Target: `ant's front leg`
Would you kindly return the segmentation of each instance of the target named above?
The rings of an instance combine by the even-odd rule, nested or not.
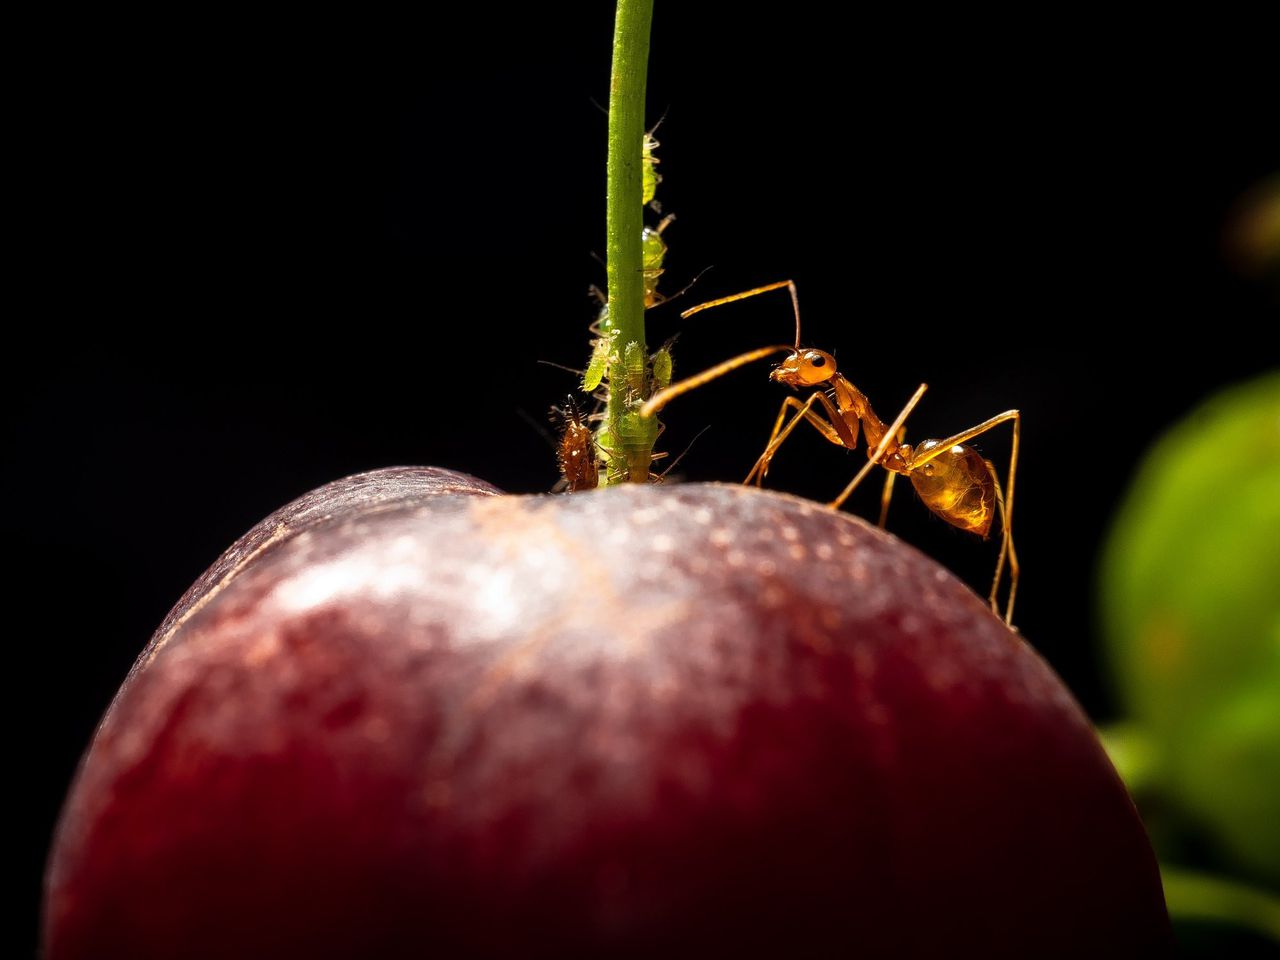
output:
[[[655,415],[674,399],[722,376],[744,365],[780,352],[792,353],[792,348],[784,345],[775,345],[757,349],[734,357],[697,374],[672,384],[654,394],[643,404],[638,412],[643,417],[650,417]]]
[[[744,481],[746,485],[755,480],[758,487],[762,485],[772,459],[781,445],[802,420],[809,421],[830,443],[853,450],[857,440],[857,427],[851,429],[832,402],[820,391],[815,391],[803,405],[796,397],[788,397],[784,400],[766,448]],[[822,403],[830,419],[825,419],[810,409],[816,401]],[[798,412],[784,428],[783,423],[790,408]]]

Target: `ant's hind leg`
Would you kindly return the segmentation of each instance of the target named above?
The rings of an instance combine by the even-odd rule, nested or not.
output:
[[[1005,616],[1006,624],[1012,626],[1011,619],[1020,573],[1020,567],[1014,543],[1011,525],[1011,518],[1006,506],[1006,496],[1000,488],[997,474],[993,465],[987,460],[988,469],[996,485],[997,503],[1002,532],[1001,543],[991,590],[989,596],[989,602],[993,612],[999,617],[998,593],[1006,558],[1008,562],[1010,584],[1008,601]]]
[[[1000,522],[1001,542],[989,597],[989,604],[994,614],[999,615],[998,592],[1008,552],[1010,541],[1004,495],[995,466],[990,460],[984,460],[988,474],[994,487],[998,517]]]
[[[1020,575],[1020,567],[1014,544],[1011,528],[1009,528],[1007,534],[1009,558],[1010,587],[1005,619],[1005,623],[1012,627],[1012,613]]]
[[[1002,550],[1007,546],[1011,586],[1004,620],[1010,626],[1020,571],[1012,531],[1016,474],[1020,446],[1021,418],[1019,410],[1008,410],[977,425],[942,441],[921,457],[912,461],[912,469],[921,466],[954,445],[962,444],[1006,421],[1013,421],[1013,434],[1008,475],[1003,500],[1003,512],[1002,521],[1003,533]]]
[[[1020,414],[1014,416],[1011,456],[1005,496],[1006,503],[1004,525],[1004,538],[1007,543],[1010,581],[1010,586],[1005,618],[1006,624],[1012,626],[1012,615],[1020,574],[1020,568],[1013,537],[1012,527],[1015,477],[1020,443],[1020,429],[1021,425]]]

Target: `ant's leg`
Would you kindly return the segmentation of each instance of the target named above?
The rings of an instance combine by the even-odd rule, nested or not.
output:
[[[672,400],[746,364],[779,352],[794,352],[791,346],[773,345],[745,353],[716,365],[700,373],[671,385],[653,395],[640,407],[639,414],[644,417],[651,417],[660,411]]]
[[[984,460],[988,473],[993,485],[996,497],[996,504],[1001,527],[1001,543],[989,598],[989,604],[993,612],[999,615],[999,608],[997,602],[998,590],[1008,551],[1009,539],[1007,535],[1008,525],[1003,491],[1000,486],[998,474],[994,465],[990,460]]]
[[[1021,416],[1019,410],[1008,410],[978,425],[940,442],[928,452],[910,464],[911,470],[921,466],[955,445],[964,443],[1006,421],[1013,420],[1013,436],[1009,469],[1004,497],[1003,544],[1007,544],[1011,586],[1004,622],[1011,624],[1012,613],[1020,571],[1012,531],[1016,472],[1020,443]]]
[[[889,444],[902,428],[907,417],[918,403],[927,389],[927,384],[921,384],[883,436],[874,450],[870,452],[868,461],[844,489],[838,497],[828,505],[834,509],[839,509],[874,466],[878,464]]]
[[[814,393],[803,405],[797,398],[789,397],[785,399],[772,435],[764,451],[758,459],[743,484],[749,484],[754,478],[758,487],[763,485],[763,480],[768,471],[769,465],[777,450],[798,425],[809,415],[818,394]],[[782,423],[788,409],[795,407],[798,411],[783,428]]]
[[[807,420],[830,442],[839,446],[852,448],[856,441],[856,434],[851,434],[846,438],[836,426],[810,410],[816,400],[822,402],[829,414],[836,417],[835,423],[844,423],[826,396],[819,391],[815,391],[803,405],[797,398],[787,397],[784,401],[765,450],[743,482],[748,485],[755,478],[757,486],[761,486],[769,468],[770,463],[777,450],[802,419]],[[797,413],[784,429],[783,424],[788,409],[797,409]]]
[[[1020,573],[1020,568],[1014,542],[1012,530],[1013,503],[1015,475],[1020,443],[1020,416],[1014,419],[1012,450],[1005,498],[1006,502],[1004,526],[1004,538],[1008,545],[1010,582],[1010,587],[1005,619],[1007,625],[1012,625],[1012,614]]]
[[[796,398],[788,396],[783,402],[766,445],[766,451],[770,450],[782,429],[787,416],[787,411],[796,408],[807,411],[808,407],[800,403]],[[761,466],[763,462],[763,456],[757,460],[747,478],[743,481],[744,485],[749,484],[757,475],[757,471],[760,471],[758,486],[761,485],[768,468],[761,470]]]
[[[878,525],[882,529],[886,527],[890,503],[897,474],[891,470],[886,472],[886,478],[882,493],[881,510]],[[900,447],[905,437],[905,427],[901,427],[897,434],[897,442]]]
[[[1002,532],[1001,545],[989,599],[993,613],[999,616],[998,591],[1006,558],[1008,558],[1010,582],[1009,597],[1005,617],[1005,623],[1011,626],[1012,611],[1020,573],[1020,569],[1012,534],[1011,519],[1006,503],[1006,498],[999,485],[999,478],[994,466],[990,461],[986,461],[989,472],[995,484],[999,514]]]

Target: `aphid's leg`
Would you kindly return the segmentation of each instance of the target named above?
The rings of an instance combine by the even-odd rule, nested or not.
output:
[[[1002,548],[1007,544],[1011,586],[1005,617],[1006,624],[1011,624],[1012,613],[1020,571],[1012,531],[1016,470],[1019,453],[1021,417],[1019,410],[1009,410],[995,416],[974,427],[941,441],[928,452],[911,463],[911,469],[921,466],[957,444],[962,444],[1006,421],[1013,421],[1013,436],[1009,469],[1004,496],[1003,537]]]
[[[886,527],[889,508],[897,473],[888,469],[882,493],[881,508],[878,525],[882,530]],[[897,434],[897,442],[900,448],[905,438],[905,427],[901,427]]]
[[[797,288],[792,280],[784,280],[700,304],[682,312],[681,317],[686,318],[704,310],[752,297],[778,289],[788,288],[792,301],[796,324],[796,333],[795,350],[799,349],[800,319]]]
[[[766,448],[743,483],[748,484],[755,480],[757,486],[762,486],[772,459],[783,442],[803,418],[812,424],[829,442],[852,450],[856,445],[857,435],[847,425],[832,402],[820,391],[815,391],[806,403],[801,403],[796,397],[788,397],[784,400]],[[815,401],[821,402],[831,420],[825,419],[810,409]],[[783,423],[790,408],[798,411],[784,429]]]
[[[707,266],[701,271],[686,285],[678,291],[669,295],[665,295],[655,291],[655,302],[652,306],[646,305],[646,309],[662,305],[669,302],[677,299],[689,291],[711,267]]]
[[[828,505],[834,509],[839,509],[874,466],[878,464],[891,442],[902,428],[906,419],[927,390],[927,384],[921,384],[894,421],[885,432],[876,447],[869,455],[868,461],[844,489],[837,498]]]
[[[551,361],[541,360],[536,360],[538,364],[552,367],[568,373],[574,374],[580,378],[584,375],[584,371],[580,369],[574,368]]]
[[[671,473],[700,437],[706,430],[710,429],[710,424],[701,430],[689,443],[686,447],[667,467],[661,474],[651,478],[652,482],[663,482],[666,476]],[[664,457],[668,455],[665,453],[659,455],[655,455],[655,460],[660,456]]]
[[[662,410],[670,401],[725,374],[746,364],[779,352],[793,352],[792,346],[774,345],[745,353],[716,365],[700,373],[671,385],[655,394],[644,403],[638,412],[641,416],[650,417]]]

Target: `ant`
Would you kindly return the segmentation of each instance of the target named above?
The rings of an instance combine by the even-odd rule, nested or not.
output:
[[[1021,419],[1019,410],[1008,410],[948,438],[906,445],[904,423],[928,388],[922,383],[888,428],[875,414],[866,396],[838,371],[831,353],[800,346],[800,318],[797,289],[793,281],[785,280],[700,304],[681,313],[683,319],[705,310],[786,287],[791,295],[796,324],[795,345],[774,345],[744,353],[658,391],[640,409],[641,416],[653,416],[673,399],[752,361],[783,351],[788,354],[769,377],[793,389],[816,388],[804,403],[794,397],[785,398],[766,447],[743,483],[761,485],[780,446],[801,422],[809,422],[828,442],[855,451],[860,427],[866,439],[868,461],[829,506],[838,510],[875,465],[888,471],[881,501],[880,526],[884,527],[896,475],[907,475],[926,507],[951,525],[987,538],[996,512],[1000,514],[1002,537],[989,603],[998,616],[997,596],[1006,559],[1009,565],[1010,585],[1004,621],[1010,625],[1019,575],[1019,566],[1012,535],[1015,477],[1019,448]],[[996,467],[966,443],[1007,420],[1013,423],[1013,441],[1006,488],[1001,491]],[[825,415],[813,409],[816,403]]]

